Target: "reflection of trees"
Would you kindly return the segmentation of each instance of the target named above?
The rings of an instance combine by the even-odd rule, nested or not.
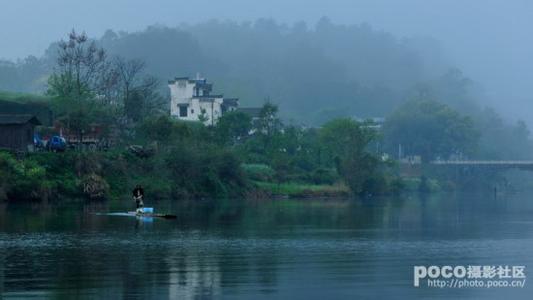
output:
[[[299,249],[293,248],[292,241],[296,241],[294,246],[316,240],[323,244],[313,244],[312,247],[325,247],[333,239],[353,240],[362,237],[369,237],[376,234],[365,230],[383,226],[384,220],[383,206],[371,202],[357,201],[315,201],[307,199],[303,201],[293,200],[265,202],[255,204],[236,202],[212,202],[197,205],[183,203],[177,211],[180,218],[177,223],[156,221],[152,226],[137,225],[133,219],[97,217],[89,213],[108,209],[104,203],[70,207],[46,206],[13,211],[9,216],[8,231],[30,232],[37,244],[16,244],[7,252],[11,255],[8,259],[18,265],[17,270],[11,270],[11,276],[21,279],[20,284],[39,289],[47,288],[36,283],[45,279],[47,287],[54,290],[54,297],[59,298],[73,291],[79,291],[81,296],[94,291],[113,298],[142,296],[186,299],[219,295],[223,290],[237,292],[244,286],[254,286],[264,293],[276,292],[283,262],[295,261],[297,269],[307,263],[299,259]],[[345,261],[330,257],[329,251],[312,255],[314,268],[332,270],[346,267]],[[372,255],[372,249],[365,249],[368,253],[358,253],[358,259],[363,261]],[[22,290],[24,286],[7,285],[8,290]],[[358,264],[351,264],[348,272],[357,272]],[[354,253],[344,252],[349,256]]]
[[[258,256],[255,263],[256,265],[256,271],[258,275],[258,280],[261,287],[261,291],[266,293],[270,293],[274,292],[277,285],[278,284],[277,279],[278,268],[277,267],[279,263],[278,258],[279,253],[276,253],[274,249],[270,251],[262,251]]]
[[[148,225],[141,222],[137,228],[135,219],[93,216],[89,213],[108,209],[106,203],[63,207],[51,205],[43,207],[29,205],[23,209],[9,207],[9,213],[0,206],[0,232],[6,232],[9,241],[0,253],[0,291],[51,290],[54,298],[69,298],[74,291],[81,298],[103,297],[108,298],[172,298],[187,299],[217,296],[223,294],[274,293],[286,287],[286,280],[295,285],[329,279],[336,285],[351,285],[361,279],[368,283],[391,270],[379,264],[380,255],[392,255],[393,250],[382,247],[398,240],[445,238],[451,234],[462,234],[469,221],[501,208],[500,204],[484,200],[484,206],[460,197],[432,196],[424,199],[418,197],[323,201],[309,199],[256,202],[225,202],[217,201],[193,204],[185,202],[177,205],[178,222],[156,221]],[[485,228],[470,226],[469,232],[480,232]]]
[[[169,297],[172,299],[194,299],[214,296],[220,294],[220,271],[218,268],[218,258],[214,255],[199,248],[191,247],[172,249],[165,259],[169,267]]]
[[[218,252],[219,259],[218,263],[218,267],[220,271],[220,286],[231,293],[233,293],[238,290],[241,285],[249,283],[251,275],[251,271],[250,271],[252,262],[249,258],[249,253],[243,249],[239,251],[231,247],[222,247]]]
[[[6,224],[5,223],[7,219],[6,210],[7,203],[0,203],[0,233],[4,227],[5,229]]]
[[[5,249],[1,242],[0,240],[0,248],[1,248],[4,250],[0,251],[0,296],[3,295],[4,291],[5,272],[5,258],[4,253]],[[1,213],[0,215],[1,217]],[[0,234],[1,236],[1,232]]]
[[[4,229],[6,225],[5,223],[7,219],[6,212],[6,204],[4,203],[0,203],[0,296],[2,295],[4,291],[5,265],[5,246],[3,245],[2,238],[3,240],[2,235],[4,235],[3,230]]]

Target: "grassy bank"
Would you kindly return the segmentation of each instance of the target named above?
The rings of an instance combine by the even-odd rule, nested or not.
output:
[[[320,172],[320,176],[287,176],[301,179],[297,180],[288,179],[284,181],[276,179],[276,171],[266,165],[242,164],[233,153],[214,148],[175,147],[156,150],[148,157],[138,155],[127,149],[104,152],[77,152],[73,151],[62,153],[40,152],[28,154],[20,159],[7,152],[0,152],[0,201],[23,201],[28,200],[47,201],[121,199],[128,197],[135,184],[142,184],[151,199],[178,199],[254,197],[311,198],[331,198],[346,197],[355,195],[335,172]],[[401,180],[401,186],[397,189],[409,192],[437,192],[443,189],[442,183],[434,179],[406,177]]]
[[[136,184],[142,184],[152,199],[173,198],[178,199],[197,198],[238,197],[243,195],[247,186],[244,176],[240,172],[239,163],[224,152],[204,152],[182,149],[175,149],[171,151],[159,152],[150,157],[139,157],[126,150],[117,150],[106,152],[76,152],[54,153],[46,152],[29,154],[23,158],[17,158],[8,152],[0,152],[0,201],[59,201],[77,199],[91,199],[95,200],[127,198]]]
[[[390,164],[382,162],[377,156],[367,151],[367,146],[377,136],[374,131],[350,119],[336,119],[319,128],[307,128],[296,126],[285,126],[277,116],[277,107],[267,102],[261,110],[261,117],[256,120],[241,112],[230,112],[221,117],[215,126],[206,126],[200,122],[184,122],[159,113],[135,121],[131,119],[127,125],[113,122],[121,119],[124,112],[117,111],[94,100],[73,101],[56,99],[58,105],[66,101],[74,107],[85,104],[84,109],[78,111],[67,105],[72,111],[58,111],[63,116],[59,119],[69,132],[83,133],[86,124],[100,124],[111,129],[102,133],[102,138],[113,139],[113,144],[107,151],[87,152],[69,149],[63,153],[40,152],[27,154],[22,159],[5,152],[0,157],[0,199],[9,200],[88,199],[115,199],[128,196],[135,185],[142,184],[151,198],[187,199],[210,198],[231,198],[263,194],[292,197],[335,197],[351,195],[373,195],[393,193],[400,187],[399,180]],[[102,118],[105,107],[110,115]]]
[[[273,196],[280,196],[294,198],[319,197],[345,197],[351,195],[349,188],[344,184],[340,183],[334,184],[322,184],[290,183],[277,183],[253,181],[253,186],[259,190]]]
[[[255,180],[243,170],[243,166],[229,153],[213,151],[201,153],[185,149],[175,149],[171,151],[159,152],[149,157],[140,157],[126,150],[117,150],[106,152],[71,152],[59,153],[41,152],[29,154],[23,158],[18,158],[7,152],[0,152],[0,201],[47,201],[119,199],[129,196],[131,189],[137,184],[141,184],[152,199],[169,199],[217,198],[240,197],[259,194],[267,196],[299,198],[312,197],[345,197],[351,195],[350,189],[344,183],[321,184],[289,182],[281,183]]]

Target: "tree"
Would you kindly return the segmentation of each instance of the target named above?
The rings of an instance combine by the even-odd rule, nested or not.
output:
[[[384,131],[385,139],[389,151],[394,152],[400,144],[404,153],[408,155],[420,155],[423,161],[429,161],[438,157],[447,159],[451,155],[465,155],[472,154],[475,150],[479,136],[470,117],[463,116],[448,106],[432,100],[417,99],[406,102],[388,117],[384,126]]]
[[[232,146],[242,142],[250,133],[252,124],[252,120],[250,116],[242,112],[236,111],[225,113],[218,121],[216,125],[215,130],[216,137],[219,142],[224,145],[228,145]]]
[[[126,103],[130,96],[130,94],[135,88],[136,83],[140,80],[140,76],[145,68],[145,64],[142,60],[136,59],[126,60],[121,57],[116,57],[114,60],[114,66],[120,79],[120,83],[122,90],[122,94],[124,98],[124,102]]]
[[[263,105],[259,114],[259,118],[254,122],[254,128],[258,134],[262,134],[268,137],[272,137],[276,133],[282,128],[282,123],[277,115],[278,111],[278,106],[268,101]]]
[[[105,49],[97,47],[95,42],[89,40],[85,33],[79,34],[72,30],[68,37],[67,41],[62,40],[58,44],[57,63],[54,72],[49,79],[49,84],[48,93],[52,95],[73,100],[81,100],[89,98],[95,90],[102,86],[102,80],[108,78],[102,75],[109,69],[106,59]]]
[[[117,56],[112,61],[112,73],[116,75],[117,79],[114,88],[114,102],[119,105],[123,106],[125,118],[129,121],[138,122],[142,121],[145,117],[161,109],[165,101],[157,91],[160,83],[157,78],[145,74],[146,65],[145,62],[139,59],[127,59]]]
[[[129,87],[127,94],[123,96],[124,106],[124,113],[128,120],[135,122],[140,122],[150,115],[156,114],[161,111],[163,111],[163,107],[166,101],[157,91],[159,85],[160,85],[159,81],[155,77],[145,76],[137,83]]]
[[[116,84],[116,76],[106,58],[106,54],[103,48],[99,48],[94,41],[90,41],[85,33],[79,34],[72,30],[67,41],[61,40],[57,46],[57,62],[53,72],[48,81],[48,94],[54,96],[54,105],[57,119],[61,121],[66,129],[72,133],[76,134],[81,144],[84,132],[88,129],[89,124],[107,117],[111,109],[102,110],[95,106],[97,100],[105,98],[106,91]]]
[[[335,165],[338,172],[344,179],[347,184],[354,193],[360,194],[368,191],[366,187],[369,186],[369,181],[375,178],[379,160],[367,151],[368,144],[376,137],[376,133],[368,127],[351,119],[345,118],[341,118],[326,123],[321,129],[319,135],[326,161]]]
[[[82,142],[83,135],[90,123],[96,123],[109,125],[114,124],[117,130],[128,130],[128,122],[142,122],[145,117],[163,108],[164,100],[157,91],[159,82],[155,77],[144,75],[145,65],[143,61],[136,59],[127,60],[117,56],[112,60],[108,59],[106,51],[88,38],[85,33],[79,34],[73,30],[68,36],[68,41],[61,40],[57,45],[57,63],[52,74],[49,79],[48,94],[53,96],[56,116],[64,124],[64,128],[78,136],[78,141]]]
[[[153,141],[160,142],[164,144],[170,144],[182,140],[191,136],[192,132],[191,128],[182,122],[178,122],[165,115],[155,116],[148,118],[138,125],[138,132],[140,137],[147,141]]]

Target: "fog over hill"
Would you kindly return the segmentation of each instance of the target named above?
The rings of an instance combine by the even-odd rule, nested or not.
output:
[[[162,83],[176,76],[191,76],[199,73],[215,82],[216,91],[240,97],[244,106],[257,106],[269,100],[279,104],[285,117],[312,123],[320,123],[336,116],[355,116],[362,117],[385,116],[401,103],[421,89],[429,89],[435,98],[465,112],[470,112],[476,100],[473,96],[475,85],[447,61],[437,41],[427,38],[401,39],[389,33],[374,29],[369,24],[343,25],[334,23],[329,18],[323,17],[315,24],[300,22],[288,25],[271,19],[259,19],[253,22],[209,21],[192,25],[183,24],[177,27],[154,25],[140,31],[130,32],[107,30],[102,37],[94,37],[97,42],[107,50],[109,56],[120,56],[132,59],[140,59],[146,62],[148,72],[159,78]],[[57,45],[53,42],[42,57],[30,57],[16,63],[5,62],[0,72],[4,79],[0,84],[3,89],[22,91],[42,91],[46,85],[46,78],[56,61]],[[161,85],[161,90],[166,91],[165,85]]]
[[[173,27],[185,22],[194,24],[212,19],[233,20],[238,22],[251,21],[261,18],[271,18],[289,24],[302,20],[314,25],[322,16],[328,16],[335,24],[355,24],[368,23],[375,29],[393,33],[397,38],[430,37],[438,40],[448,60],[482,85],[487,96],[484,100],[514,119],[523,118],[530,124],[531,114],[528,108],[532,101],[529,84],[533,79],[533,63],[530,58],[533,48],[529,33],[533,12],[533,3],[525,0],[500,1],[496,0],[451,1],[443,0],[407,0],[399,1],[377,0],[360,0],[356,1],[336,0],[326,2],[318,0],[296,0],[286,1],[276,0],[265,2],[238,0],[219,2],[201,0],[192,2],[163,0],[157,1],[122,0],[112,1],[97,0],[88,2],[60,0],[41,1],[27,0],[2,5],[0,12],[0,38],[2,42],[1,57],[13,60],[31,55],[40,56],[50,42],[61,38],[71,27],[86,31],[92,36],[100,36],[108,29],[131,31],[143,30],[147,25],[162,24]]]

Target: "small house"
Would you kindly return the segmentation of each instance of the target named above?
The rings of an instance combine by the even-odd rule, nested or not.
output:
[[[198,77],[194,80],[187,77],[176,78],[173,80],[169,81],[171,100],[170,114],[177,119],[191,121],[200,121],[207,125],[214,125],[223,114],[230,111],[235,111],[240,101],[236,98],[226,98],[222,95],[211,94],[213,85],[203,78]]]
[[[33,150],[34,140],[34,132],[35,126],[41,125],[40,121],[33,115],[25,114],[0,114],[0,149],[4,149],[14,151],[22,151],[24,152]]]

